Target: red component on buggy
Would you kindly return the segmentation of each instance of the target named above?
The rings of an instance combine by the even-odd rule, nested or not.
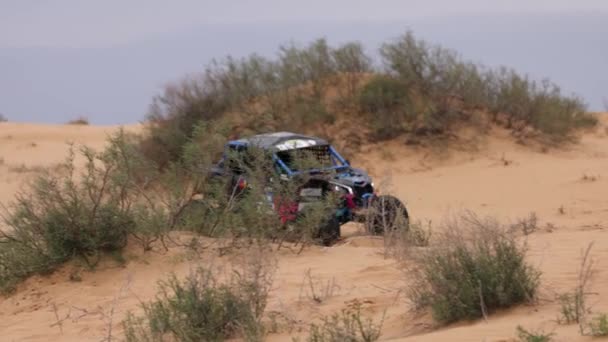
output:
[[[282,223],[284,224],[288,222],[294,221],[297,217],[298,209],[298,203],[293,201],[285,200],[281,200],[280,196],[275,196],[273,201],[275,209],[278,213]]]
[[[354,200],[354,197],[356,197],[352,194],[345,194],[347,195],[343,195],[344,200],[345,200],[346,207],[350,209],[354,209],[356,208],[356,204]]]
[[[243,178],[239,178],[238,182],[237,183],[237,188],[240,190],[244,190],[247,186],[247,181]]]

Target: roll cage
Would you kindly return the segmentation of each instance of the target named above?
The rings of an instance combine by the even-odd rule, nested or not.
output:
[[[325,173],[342,170],[350,167],[350,163],[344,158],[329,144],[323,144],[290,149],[288,148],[280,149],[278,148],[266,149],[271,158],[275,169],[278,173],[290,177],[302,174],[310,174]],[[318,158],[323,158],[328,166],[317,168],[313,168],[302,170],[295,169],[291,162],[293,152],[298,152],[303,151],[311,152]],[[249,144],[238,141],[232,141],[227,144],[219,164],[223,166],[230,153],[242,153],[248,151]]]

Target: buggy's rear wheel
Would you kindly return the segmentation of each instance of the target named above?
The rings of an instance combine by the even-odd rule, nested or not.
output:
[[[388,195],[383,195],[374,198],[370,204],[370,210],[366,219],[366,227],[369,233],[376,235],[380,235],[387,231],[402,230],[409,230],[409,214],[404,204],[396,197]]]

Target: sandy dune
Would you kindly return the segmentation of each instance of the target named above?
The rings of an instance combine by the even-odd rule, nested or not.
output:
[[[355,299],[363,302],[366,313],[380,320],[386,310],[382,340],[407,341],[508,341],[514,338],[517,324],[532,330],[555,331],[555,341],[585,341],[591,339],[580,337],[577,326],[560,326],[555,323],[559,307],[555,300],[555,294],[571,290],[575,286],[581,250],[594,241],[593,255],[598,269],[592,283],[594,310],[608,312],[608,172],[608,118],[603,118],[601,127],[584,135],[579,144],[566,149],[543,152],[513,143],[504,131],[495,128],[479,151],[454,153],[443,159],[429,158],[424,153],[394,142],[383,146],[383,153],[369,145],[370,152],[354,162],[371,170],[383,191],[390,191],[406,201],[413,217],[436,225],[447,215],[466,208],[511,222],[534,211],[538,215],[542,229],[528,237],[530,261],[542,271],[542,287],[538,305],[524,306],[491,315],[487,321],[463,323],[435,329],[429,315],[417,315],[411,312],[401,290],[407,281],[397,262],[383,256],[382,241],[357,234],[358,227],[352,224],[347,227],[344,241],[331,248],[311,247],[298,255],[286,250],[279,252],[279,266],[268,311],[280,311],[294,323],[295,331],[280,331],[269,336],[268,341],[289,341],[313,319],[336,312]],[[155,252],[144,254],[134,249],[128,251],[126,265],[120,266],[108,259],[96,272],[82,272],[82,282],[69,282],[71,264],[49,277],[33,277],[20,287],[17,293],[0,301],[0,329],[2,341],[99,341],[106,335],[108,326],[113,326],[115,338],[120,336],[120,321],[128,310],[137,309],[138,301],[154,297],[156,281],[165,277],[171,270],[183,276],[201,260],[189,258],[185,251],[176,248],[165,253]],[[67,140],[102,148],[106,135],[117,127],[58,126],[0,123],[0,203],[7,203],[23,181],[36,172],[36,167],[49,167],[65,158]],[[331,289],[319,304],[309,298],[304,280],[307,270],[319,286]],[[114,307],[113,319],[109,314]]]

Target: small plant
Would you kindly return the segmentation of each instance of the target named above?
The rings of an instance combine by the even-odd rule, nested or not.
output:
[[[560,304],[560,314],[558,318],[558,324],[571,324],[580,322],[584,314],[584,307],[583,298],[580,298],[581,294],[577,292],[573,294],[563,294],[558,297],[558,301]]]
[[[533,233],[538,230],[538,218],[536,213],[532,212],[526,217],[518,219],[516,223],[510,227],[515,231],[521,231],[524,235],[528,235]]]
[[[381,335],[383,320],[378,323],[374,323],[372,319],[363,317],[361,310],[362,308],[361,304],[357,302],[353,306],[342,310],[341,314],[335,314],[329,317],[324,317],[321,325],[311,324],[309,336],[307,339],[308,342],[342,342],[346,341],[353,342],[371,342],[378,341]]]
[[[608,336],[608,315],[603,313],[598,315],[592,319],[592,320],[589,324],[589,328],[591,336],[598,337],[604,337]]]
[[[565,215],[566,214],[566,210],[564,206],[565,205],[561,205],[558,209],[558,213],[561,215]]]
[[[519,341],[524,342],[548,342],[552,341],[555,334],[553,333],[548,333],[536,331],[532,332],[525,329],[521,326],[517,326],[517,332]]]
[[[0,122],[7,122],[8,120],[4,115],[0,113]]]
[[[535,296],[539,283],[539,272],[527,263],[525,259],[526,247],[520,244],[507,228],[490,218],[481,219],[470,212],[448,223],[440,230],[445,232],[431,248],[420,255],[417,266],[413,271],[415,281],[410,288],[408,296],[417,308],[430,307],[434,318],[440,323],[450,323],[458,320],[484,317],[493,310],[510,307],[517,304],[531,301]]]

